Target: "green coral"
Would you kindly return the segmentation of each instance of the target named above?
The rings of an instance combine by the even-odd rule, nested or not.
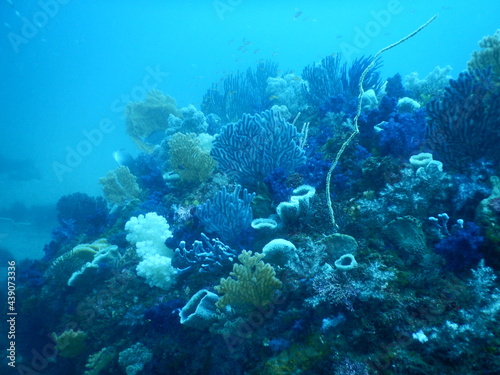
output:
[[[228,278],[220,280],[220,285],[214,288],[220,294],[225,294],[217,301],[217,306],[220,310],[229,305],[242,311],[258,307],[263,307],[271,303],[275,292],[282,287],[281,281],[276,278],[274,268],[269,264],[263,262],[262,259],[266,254],[255,253],[253,256],[251,251],[244,251],[237,257],[242,264],[234,264],[233,270]]]
[[[150,153],[154,150],[154,145],[149,144],[144,140],[154,133],[160,131],[165,131],[168,126],[168,119],[170,114],[180,117],[181,115],[177,108],[175,99],[169,96],[165,96],[158,90],[152,90],[148,92],[145,100],[141,102],[134,102],[127,105],[126,112],[126,131],[137,145],[140,150]]]
[[[204,151],[200,146],[200,141],[194,133],[185,134],[179,133],[175,133],[169,141],[169,157],[172,168],[180,177],[184,181],[201,183],[208,179],[216,165],[216,161],[211,157],[208,151]]]
[[[90,355],[87,361],[86,368],[87,369],[84,373],[84,375],[97,375],[105,368],[115,359],[116,355],[116,350],[112,347],[105,347],[98,352],[92,355]]]
[[[108,172],[106,176],[99,179],[99,182],[102,186],[104,195],[107,201],[115,204],[121,206],[127,202],[137,198],[141,195],[141,190],[136,182],[136,178],[130,171],[128,167],[124,166],[120,166],[114,170]]]
[[[65,358],[74,358],[78,356],[84,352],[86,348],[85,341],[88,335],[83,331],[75,331],[71,329],[70,330],[66,330],[59,336],[52,332],[52,336],[56,344],[56,348],[61,356]]]
[[[487,68],[491,65],[495,78],[496,76],[496,83],[500,85],[500,29],[498,29],[494,35],[490,36],[485,36],[479,43],[480,48],[481,46],[481,51],[474,51],[469,62],[467,66],[469,71],[473,71],[476,69],[483,69]]]
[[[92,262],[96,253],[102,248],[104,247],[104,241],[108,247],[109,245],[105,239],[100,239],[91,244],[81,244],[76,246],[71,250],[55,259],[47,271],[46,275],[46,279],[60,283],[66,284],[68,280],[74,272],[80,269],[88,262]]]

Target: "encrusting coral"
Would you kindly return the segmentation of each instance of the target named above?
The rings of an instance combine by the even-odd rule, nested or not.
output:
[[[282,282],[276,278],[274,268],[269,264],[263,262],[262,259],[266,254],[256,253],[252,255],[252,251],[244,251],[237,257],[242,264],[234,264],[233,270],[228,278],[220,280],[220,285],[215,287],[216,292],[224,294],[217,302],[217,307],[221,309],[229,305],[235,308],[240,308],[243,310],[250,308],[263,307],[268,305],[272,302],[275,292],[282,287]]]
[[[107,201],[120,206],[131,200],[140,196],[141,190],[136,182],[136,178],[130,171],[128,167],[124,166],[120,166],[114,170],[108,172],[106,177],[102,177],[98,180],[102,186],[104,195]]]
[[[168,120],[170,113],[180,118],[180,113],[176,106],[176,102],[174,98],[164,95],[158,90],[152,90],[148,92],[145,100],[141,102],[137,102],[129,103],[126,109],[126,131],[139,148],[144,151],[150,153],[154,150],[154,145],[147,143],[146,139],[153,134],[159,131],[165,131],[168,126]]]

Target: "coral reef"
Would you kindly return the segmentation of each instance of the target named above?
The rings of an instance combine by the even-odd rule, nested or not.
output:
[[[462,72],[456,80],[450,80],[450,86],[446,88],[442,99],[432,99],[427,106],[429,118],[427,125],[426,139],[429,147],[436,152],[439,159],[443,161],[446,166],[462,172],[468,168],[470,164],[484,158],[497,164],[500,162],[500,150],[497,146],[500,141],[500,136],[497,130],[500,126],[500,89],[494,89],[493,84],[494,76],[490,68],[482,71],[468,72]]]
[[[223,241],[232,244],[240,243],[241,235],[249,230],[252,220],[252,210],[250,205],[256,193],[249,194],[246,188],[242,190],[241,185],[237,185],[232,193],[228,193],[226,187],[217,193],[213,199],[209,199],[197,208],[197,216],[208,232],[218,234]]]
[[[130,172],[129,168],[125,166],[121,166],[113,170],[108,172],[106,176],[99,179],[99,182],[102,186],[103,192],[105,197],[108,202],[121,206],[130,201],[139,198],[141,191],[136,181],[136,177],[132,174]]]
[[[300,74],[276,71],[277,64],[261,61],[245,74],[227,74],[221,87],[214,87],[204,96],[203,113],[191,105],[177,110],[174,101],[154,90],[143,102],[128,105],[127,127],[142,151],[134,160],[131,170],[121,167],[102,178],[106,200],[77,193],[63,196],[57,205],[59,223],[40,260],[15,260],[15,290],[9,285],[7,310],[17,312],[15,328],[16,366],[19,373],[76,374],[319,374],[493,374],[500,365],[500,286],[498,277],[500,248],[499,107],[498,73],[490,60],[495,57],[498,35],[485,39],[466,72],[449,82],[449,69],[436,69],[422,81],[414,73],[403,86],[401,76],[393,73],[384,88],[378,68],[379,54],[409,38],[412,34],[377,53],[375,59],[361,58],[348,65],[335,54]],[[9,279],[17,252],[2,249],[1,254],[9,260]]]
[[[178,117],[181,115],[176,106],[176,101],[172,97],[163,95],[159,90],[152,90],[147,93],[145,100],[141,102],[132,102],[127,105],[126,110],[126,130],[128,134],[136,144],[139,149],[149,153],[153,151],[155,145],[146,140],[156,132],[164,132],[167,128],[169,115],[173,115]]]
[[[282,287],[282,282],[275,277],[275,272],[272,266],[262,261],[264,254],[255,253],[253,256],[251,251],[244,251],[238,256],[238,260],[243,264],[234,264],[233,270],[228,278],[220,280],[220,284],[214,288],[219,294],[223,294],[217,302],[217,307],[222,309],[229,305],[237,310],[244,311],[254,308],[264,307],[272,303],[275,292]]]
[[[204,151],[200,146],[200,140],[196,137],[194,133],[184,134],[180,133],[176,133],[169,139],[169,162],[174,172],[178,174],[182,180],[190,182],[201,183],[208,179],[216,165],[215,160],[210,156],[210,152]]]
[[[468,70],[472,72],[478,71],[491,67],[493,71],[495,81],[497,85],[500,84],[500,29],[498,29],[494,35],[484,37],[479,43],[480,51],[474,51],[471,56],[471,58],[467,64]]]
[[[283,120],[279,112],[269,110],[252,116],[245,114],[242,119],[235,123],[227,124],[215,138],[211,154],[218,163],[220,168],[229,175],[236,178],[240,183],[257,184],[279,167],[288,172],[305,163],[305,157],[304,150],[296,143],[299,135],[295,126]]]

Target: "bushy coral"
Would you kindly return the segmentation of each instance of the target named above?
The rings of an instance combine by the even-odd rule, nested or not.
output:
[[[249,68],[245,74],[239,73],[231,74],[225,78],[221,89],[217,84],[213,84],[203,97],[201,108],[205,114],[216,114],[224,124],[236,121],[244,114],[251,114],[268,109],[272,106],[272,102],[266,94],[267,84],[268,77],[276,77],[278,72],[276,63],[271,61],[264,61],[259,63],[255,69]]]
[[[75,194],[66,195],[60,198],[57,204],[58,219],[61,224],[61,231],[67,233],[62,237],[70,238],[77,234],[85,234],[91,237],[96,236],[103,232],[107,225],[107,216],[108,210],[105,200],[101,197],[91,197],[83,193],[73,193]]]
[[[250,205],[256,193],[249,194],[246,188],[242,190],[241,185],[237,185],[232,193],[228,193],[226,187],[217,193],[213,199],[209,199],[203,204],[198,207],[196,215],[209,233],[214,233],[220,236],[223,241],[231,245],[241,243],[245,243],[243,233],[248,232],[252,221],[252,209]]]
[[[500,29],[498,29],[493,36],[485,36],[479,43],[480,51],[474,51],[467,65],[469,71],[473,72],[491,67],[494,74],[496,84],[500,84]]]
[[[184,134],[180,133],[176,133],[169,139],[169,162],[172,169],[179,175],[182,180],[190,182],[201,183],[208,179],[216,165],[215,161],[210,155],[209,151],[204,151],[200,146],[200,140],[196,137],[194,133]]]
[[[378,134],[380,138],[380,149],[382,155],[392,155],[396,157],[407,158],[413,154],[421,150],[425,142],[426,118],[426,114],[425,109],[420,109],[410,113],[398,113],[393,116],[387,121],[377,126],[380,130]]]
[[[220,280],[220,284],[214,288],[219,294],[223,294],[217,302],[217,306],[221,309],[230,304],[235,310],[246,311],[253,308],[265,307],[273,301],[275,292],[282,287],[282,282],[275,277],[275,272],[272,266],[262,261],[264,254],[256,253],[252,255],[252,251],[244,251],[237,257],[241,264],[234,264],[233,270],[228,278]]]
[[[435,247],[435,252],[443,256],[446,262],[446,267],[454,272],[460,272],[465,271],[476,265],[482,257],[480,251],[480,247],[484,240],[479,227],[475,223],[469,222],[465,224],[464,228],[456,231],[452,234],[442,239]]]
[[[159,90],[152,90],[147,93],[145,100],[140,102],[132,102],[127,105],[126,110],[126,128],[127,132],[132,139],[141,150],[150,153],[154,148],[154,144],[148,142],[147,138],[158,132],[164,132],[167,128],[169,115],[172,114],[178,117],[180,114],[176,106],[176,101],[172,97],[163,95]]]
[[[441,96],[444,90],[448,85],[448,83],[452,77],[448,74],[452,71],[452,67],[448,65],[443,68],[437,66],[424,78],[420,80],[418,73],[414,72],[405,77],[405,88],[410,95],[412,97],[425,104],[432,98]]]
[[[153,355],[151,351],[145,346],[142,343],[138,342],[126,350],[119,353],[119,363],[125,371],[127,375],[135,375],[139,373],[143,370],[145,364],[149,362],[153,359]]]
[[[130,172],[129,168],[125,166],[121,166],[113,170],[108,172],[106,176],[99,179],[99,183],[102,185],[104,196],[108,202],[121,206],[134,199],[138,199],[141,194],[141,191],[136,181],[136,177],[132,174]]]
[[[500,135],[498,131],[500,124],[500,89],[495,89],[493,85],[494,76],[490,68],[482,71],[468,72],[461,72],[457,80],[450,80],[450,86],[446,88],[442,100],[434,99],[426,106],[429,117],[427,125],[426,139],[428,145],[448,167],[463,172],[474,162],[484,158],[495,163],[500,163]]]
[[[215,138],[211,154],[219,164],[219,167],[229,175],[236,178],[241,183],[257,184],[279,167],[290,173],[295,167],[304,164],[306,158],[303,150],[298,144],[299,135],[295,126],[283,120],[279,112],[269,110],[252,116],[246,114],[236,123],[227,124]]]
[[[335,56],[328,56],[322,59],[320,63],[310,65],[304,68],[301,76],[307,81],[307,85],[303,85],[304,90],[309,102],[316,106],[326,105],[331,98],[335,98],[332,111],[336,112],[346,109],[346,104],[348,104],[359,95],[359,82],[362,73],[371,62],[371,57],[361,57],[354,60],[348,69],[347,61],[342,64],[342,57],[339,53]],[[382,65],[378,61],[375,66],[369,71],[365,77],[364,84],[365,90],[374,89],[377,93],[381,88],[382,83],[380,79],[380,73],[376,71]]]

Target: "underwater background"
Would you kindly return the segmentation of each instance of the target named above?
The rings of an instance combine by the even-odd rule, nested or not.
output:
[[[492,1],[266,1],[252,0],[160,1],[2,0],[0,153],[0,273],[3,320],[0,337],[4,353],[0,374],[494,374],[500,370],[498,272],[500,268],[500,6]]]

